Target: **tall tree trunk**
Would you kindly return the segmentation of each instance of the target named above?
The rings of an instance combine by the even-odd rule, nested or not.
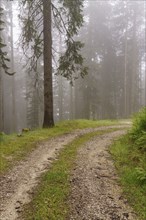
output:
[[[145,66],[145,103],[144,104],[146,108],[146,64]],[[145,56],[145,64],[146,62],[146,54]]]
[[[59,119],[60,121],[63,120],[63,79],[61,75],[58,76],[59,82],[58,80],[58,85],[59,91],[58,89],[59,93],[58,97],[59,109]]]
[[[145,69],[145,103],[144,104],[146,108],[146,50],[144,55]],[[144,0],[144,15],[146,12],[146,3]],[[145,34],[146,32],[146,18],[145,20]],[[145,43],[144,45],[146,46]]]
[[[51,19],[51,0],[43,0],[43,18],[44,18],[43,22],[44,28],[43,32],[44,38],[44,118],[43,127],[50,127],[54,126],[53,111],[53,99],[52,80],[52,43],[51,24],[52,24]]]
[[[132,60],[133,64],[132,62],[132,73],[131,92],[132,93],[131,96],[131,113],[137,112],[138,110],[138,99],[139,91],[139,87],[138,85],[139,81],[138,77],[139,79],[138,64],[138,55],[137,44],[136,33],[137,17],[137,12],[136,5],[133,10],[134,10],[133,19],[133,36],[132,49],[133,53]]]
[[[3,108],[3,90],[2,83],[3,85],[2,78],[2,70],[0,67],[0,132],[4,130],[4,117],[3,113],[4,115]]]
[[[125,47],[124,62],[124,112],[125,114],[124,115],[126,119],[127,116],[127,52],[128,48],[127,35],[127,23],[126,25],[125,40]]]
[[[12,78],[12,115],[13,119],[12,121],[11,130],[12,132],[16,131],[16,125],[17,124],[16,120],[17,122],[16,117],[16,99],[15,84],[15,75],[13,75]],[[10,21],[11,27],[10,25],[11,31],[11,71],[14,72],[14,55],[13,40],[13,14],[12,1],[10,4]]]
[[[70,119],[73,120],[74,118],[74,89],[72,85],[70,85],[70,111],[69,109],[70,115]]]
[[[145,64],[145,107],[146,105],[146,50],[145,52],[144,58]],[[146,13],[146,2],[144,0],[144,13]],[[145,20],[145,34],[146,32],[146,18]]]
[[[146,107],[146,64],[145,67],[145,76],[144,89],[144,99],[145,97],[144,101],[145,99],[144,103],[145,107]],[[145,58],[145,63],[146,61],[146,56]]]
[[[64,76],[60,75],[58,77],[58,97],[59,111],[59,119],[60,121],[63,120],[63,77]],[[60,33],[59,46],[59,51],[61,55],[63,49],[62,46],[63,42],[62,41],[62,36]]]
[[[2,72],[3,74],[3,70],[0,66],[0,132],[4,130],[4,118],[3,103],[3,79]],[[0,1],[0,8],[2,6],[1,1],[1,0]],[[1,31],[0,33],[0,37],[3,37],[1,35]]]

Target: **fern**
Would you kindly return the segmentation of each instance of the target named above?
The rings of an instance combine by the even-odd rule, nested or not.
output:
[[[146,170],[142,168],[138,167],[134,169],[136,169],[137,180],[141,183],[143,184],[146,183]]]
[[[146,132],[142,132],[142,136],[137,139],[135,143],[136,143],[136,144],[139,148],[140,149],[146,152]]]

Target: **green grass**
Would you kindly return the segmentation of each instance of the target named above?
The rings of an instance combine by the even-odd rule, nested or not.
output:
[[[17,134],[8,135],[2,134],[0,132],[0,174],[4,173],[5,172],[11,167],[15,164],[15,162],[21,159],[25,156],[35,147],[38,142],[63,134],[68,133],[76,129],[81,129],[90,127],[94,127],[118,124],[118,121],[111,121],[103,120],[99,121],[83,120],[73,120],[71,121],[65,121],[58,123],[55,127],[48,129],[37,129],[32,131],[26,132],[23,133],[21,137],[18,137]]]
[[[70,191],[70,183],[69,179],[71,171],[74,167],[75,161],[77,154],[77,150],[85,143],[92,138],[98,135],[99,135],[113,131],[118,129],[109,129],[111,130],[101,131],[95,132],[84,135],[78,138],[71,143],[65,146],[65,147],[61,152],[57,161],[54,162],[50,170],[42,177],[40,185],[39,185],[33,198],[31,203],[27,205],[26,206],[22,214],[22,218],[28,220],[64,220],[67,218],[69,211],[69,206],[67,201]]]
[[[146,178],[145,174],[146,166],[146,152],[142,151],[139,149],[137,147],[134,143],[129,137],[129,134],[114,143],[111,148],[110,151],[113,156],[117,170],[120,176],[120,182],[123,188],[123,191],[130,204],[131,204],[140,217],[138,218],[141,220],[146,220]]]

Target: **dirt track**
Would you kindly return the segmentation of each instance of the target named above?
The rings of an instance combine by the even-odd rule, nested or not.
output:
[[[131,208],[128,205],[126,199],[123,198],[121,190],[118,184],[118,178],[110,155],[108,151],[108,148],[112,140],[120,136],[126,132],[124,131],[117,131],[97,137],[88,142],[83,148],[79,150],[78,157],[76,161],[76,167],[72,174],[71,183],[72,188],[72,192],[70,198],[70,207],[71,211],[70,215],[67,219],[74,220],[137,220],[137,219]]]
[[[81,150],[79,153],[79,157],[83,156],[84,159],[80,161],[80,163],[77,162],[78,169],[76,169],[73,175],[74,176],[71,182],[73,191],[71,196],[70,201],[72,205],[72,211],[71,215],[68,219],[76,219],[80,220],[84,219],[98,220],[111,219],[116,220],[120,219],[122,220],[127,219],[132,220],[136,219],[134,217],[130,217],[131,213],[130,208],[124,205],[124,201],[121,196],[119,188],[116,184],[114,170],[111,160],[109,164],[105,162],[109,156],[107,154],[106,148],[109,144],[111,139],[115,138],[117,136],[121,135],[124,131],[120,131],[122,132],[109,134],[103,137],[95,139],[94,141],[88,143],[85,148],[86,150],[85,152]],[[20,219],[19,214],[23,208],[23,205],[29,202],[35,186],[39,183],[41,174],[49,169],[52,161],[56,159],[59,152],[64,146],[79,136],[87,133],[99,130],[104,130],[115,127],[119,128],[124,126],[115,126],[105,127],[93,129],[89,129],[79,130],[73,133],[64,135],[60,137],[54,138],[48,141],[41,143],[26,159],[22,161],[7,174],[1,177],[1,196],[0,194],[1,202],[0,200],[1,205],[0,209],[1,213],[0,218],[2,220],[11,220]],[[127,218],[110,218],[108,214],[104,213],[105,207],[105,203],[110,207],[108,203],[113,204],[112,207],[116,206],[115,203],[119,206],[119,204],[121,208],[115,207],[116,212],[120,209],[124,216],[130,216]],[[96,197],[95,191],[99,188],[101,192],[106,192],[101,194]],[[97,210],[99,213],[99,210],[103,212],[98,219],[97,214]],[[107,164],[108,164],[110,170],[106,170]],[[115,197],[116,192],[118,192],[118,198]],[[78,178],[80,174],[80,170],[82,174],[80,178],[82,179]],[[102,170],[99,176],[98,170]],[[112,188],[110,188],[110,184],[114,184]],[[104,206],[101,205],[103,200],[104,200]],[[109,178],[109,181],[102,181]],[[83,170],[83,165],[86,169],[84,167],[85,173]],[[79,191],[81,187],[83,190]],[[106,203],[105,198],[107,198],[107,202]],[[121,203],[117,203],[118,200]],[[77,214],[79,210],[79,216]],[[104,169],[106,172],[105,176]],[[125,211],[125,206],[127,207]],[[85,211],[86,208],[87,214]],[[85,214],[83,215],[83,211]]]

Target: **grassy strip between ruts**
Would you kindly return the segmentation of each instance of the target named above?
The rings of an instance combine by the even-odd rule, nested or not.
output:
[[[59,156],[57,161],[53,162],[52,166],[49,171],[45,174],[42,177],[40,185],[38,186],[30,204],[26,205],[22,214],[22,219],[31,220],[66,220],[69,212],[69,207],[67,201],[70,191],[70,175],[75,163],[75,160],[77,155],[77,151],[81,146],[94,137],[100,135],[114,131],[119,129],[111,129],[109,130],[94,132],[84,135],[76,139],[69,144],[65,146],[65,147],[61,152]]]
[[[138,218],[141,220],[146,220],[146,181],[145,183],[141,180],[146,180],[146,179],[139,178],[143,175],[142,171],[141,173],[138,172],[137,167],[142,167],[144,171],[145,169],[146,171],[146,152],[142,152],[137,149],[138,148],[134,146],[133,142],[130,141],[129,134],[121,138],[112,145],[110,151],[115,161],[115,164],[120,177],[120,182],[123,188],[123,191],[125,196],[133,207],[140,217]]]
[[[116,121],[104,120],[95,121],[87,120],[73,120],[71,121],[65,121],[58,123],[55,127],[48,129],[38,129],[22,133],[22,136],[17,136],[17,134],[7,135],[0,133],[0,174],[7,171],[8,169],[9,168],[13,166],[15,161],[17,161],[21,159],[29,153],[32,149],[36,147],[38,142],[70,132],[71,132],[76,129],[81,129],[93,127],[113,125],[117,125],[119,122],[115,120]]]

